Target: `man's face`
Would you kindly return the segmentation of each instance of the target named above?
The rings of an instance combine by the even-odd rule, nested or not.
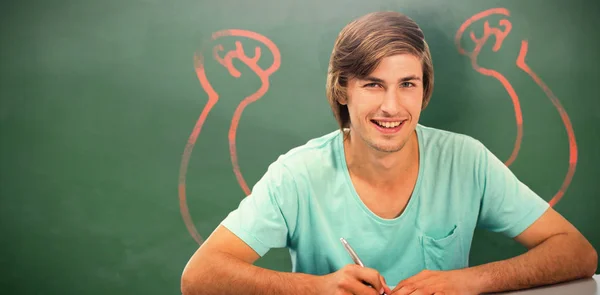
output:
[[[347,105],[350,116],[351,133],[375,150],[388,153],[399,151],[409,139],[417,124],[420,116],[423,97],[423,73],[420,58],[410,54],[399,54],[382,59],[379,65],[368,77],[361,79],[353,78],[348,81],[347,94],[347,101],[339,102]]]

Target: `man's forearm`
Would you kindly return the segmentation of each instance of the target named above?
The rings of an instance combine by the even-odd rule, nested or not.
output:
[[[588,242],[570,234],[559,234],[549,238],[534,248],[521,255],[509,259],[476,266],[464,270],[469,272],[476,278],[480,279],[480,292],[483,293],[522,289],[537,286],[551,284],[586,277],[593,276],[597,266],[597,254]],[[575,250],[564,250],[566,249],[577,249]]]
[[[221,254],[212,257],[200,267],[187,271],[182,278],[182,295],[236,294],[246,294],[250,295],[259,294],[285,294],[289,295],[298,294],[316,294],[317,286],[320,281],[319,277],[307,274],[279,272],[255,266],[236,259],[225,254]]]

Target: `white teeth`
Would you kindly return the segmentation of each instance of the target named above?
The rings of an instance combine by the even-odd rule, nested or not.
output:
[[[388,128],[393,128],[398,126],[402,123],[400,122],[386,122],[376,121],[378,125]]]

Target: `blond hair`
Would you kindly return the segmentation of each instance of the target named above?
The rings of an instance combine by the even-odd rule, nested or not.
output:
[[[326,94],[335,117],[341,129],[349,127],[350,119],[347,106],[340,104],[340,100],[345,100],[347,83],[350,78],[364,78],[374,71],[383,58],[397,54],[406,53],[414,55],[421,60],[423,71],[423,97],[422,110],[426,107],[432,95],[434,78],[432,61],[430,52],[422,31],[412,19],[398,12],[373,12],[354,20],[345,26],[339,34],[335,42],[329,63],[326,87]]]

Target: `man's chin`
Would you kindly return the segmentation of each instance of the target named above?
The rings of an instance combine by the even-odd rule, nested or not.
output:
[[[403,144],[396,144],[392,145],[388,144],[384,145],[380,144],[371,144],[371,147],[375,150],[379,152],[386,153],[393,153],[401,151],[404,146]]]
[[[406,139],[402,140],[400,135],[396,135],[392,137],[385,136],[383,137],[379,134],[369,134],[369,136],[364,137],[359,134],[365,144],[373,150],[378,152],[385,153],[393,153],[398,152],[403,149],[406,144],[407,140]]]

